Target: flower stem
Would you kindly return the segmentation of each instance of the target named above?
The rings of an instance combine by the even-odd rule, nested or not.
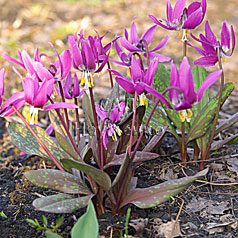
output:
[[[63,102],[65,102],[65,99],[64,95],[61,81],[58,81],[58,83],[60,91],[61,97]],[[69,120],[67,110],[68,109],[64,108],[65,119],[66,121],[67,127],[69,130]]]
[[[59,109],[55,109],[56,112],[66,132],[66,133],[70,140],[72,145],[76,152],[79,156],[82,159],[81,155],[71,135],[68,129],[62,116],[60,113]],[[48,96],[49,101],[53,104],[54,104],[54,101]]]
[[[183,43],[183,57],[187,56],[187,40],[184,40]]]
[[[101,170],[103,170],[104,162],[104,150],[103,144],[103,140],[102,136],[103,138],[103,133],[102,133],[104,128],[105,120],[108,118],[106,118],[102,121],[101,132],[101,144],[100,142],[101,150]]]
[[[80,137],[80,128],[79,115],[78,108],[75,109],[76,115],[76,131],[77,139],[76,144],[79,145]],[[76,96],[74,99],[75,105],[79,106],[78,105],[78,102]]]
[[[214,120],[213,128],[209,139],[208,145],[203,158],[205,161],[208,157],[210,149],[215,133],[216,129],[216,124],[217,126],[219,113],[221,107],[222,93],[224,85],[224,81],[225,82],[223,69],[221,61],[220,52],[218,48],[217,52],[218,58],[218,62],[220,70],[222,70],[221,79],[220,89],[219,93],[219,97],[217,107],[216,114]],[[205,163],[201,163],[200,165],[200,169],[202,169],[204,167]]]
[[[131,151],[133,144],[133,138],[135,123],[136,112],[137,96],[137,92],[135,92],[134,99],[133,114],[131,129],[130,139],[128,151],[129,156],[131,155]]]
[[[181,127],[182,131],[181,129],[182,133],[182,137],[181,152],[182,162],[185,163],[187,162],[186,153],[185,137],[185,124],[186,123],[182,122]]]
[[[111,71],[107,71],[109,72],[110,81],[111,85],[111,87],[112,89],[114,85],[113,84],[113,80]],[[107,63],[108,69],[111,69],[109,61]]]
[[[95,128],[96,132],[97,142],[99,150],[99,159],[100,163],[102,158],[103,159],[102,157],[101,159],[101,148],[100,143],[101,145],[100,140],[100,134],[99,130],[97,117],[96,112],[95,103],[93,94],[92,87],[89,87],[89,89],[91,101],[92,108],[94,120]]]

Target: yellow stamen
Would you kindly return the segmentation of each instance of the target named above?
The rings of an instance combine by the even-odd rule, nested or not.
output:
[[[184,115],[183,111],[179,111],[179,116],[181,121],[184,122],[186,118]]]
[[[187,117],[190,118],[191,118],[193,114],[191,109],[187,109]]]

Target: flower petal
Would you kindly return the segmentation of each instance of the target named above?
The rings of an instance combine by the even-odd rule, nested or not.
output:
[[[115,78],[115,79],[120,86],[124,89],[130,94],[134,94],[135,91],[135,87],[133,83],[126,78],[120,77],[119,76]]]
[[[136,25],[134,21],[135,17],[134,16],[133,22],[131,26],[130,37],[130,43],[135,44],[139,43],[139,39],[140,40],[136,29]]]
[[[148,46],[150,44],[153,38],[157,25],[155,25],[153,26],[148,29],[142,34],[141,39],[145,40]]]
[[[219,71],[216,71],[208,75],[208,76],[204,81],[199,88],[197,92],[197,102],[199,102],[202,98],[205,91],[207,89],[216,82],[217,79],[221,76],[222,72],[222,70],[217,70]]]
[[[107,112],[106,111],[101,105],[97,104],[96,103],[95,109],[96,107],[96,112],[99,117],[102,121],[107,118],[109,118]]]
[[[60,102],[56,103],[50,105],[43,108],[46,112],[47,111],[54,109],[74,109],[79,108],[78,106],[72,103]]]

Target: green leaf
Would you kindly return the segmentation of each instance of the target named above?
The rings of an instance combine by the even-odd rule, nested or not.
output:
[[[199,88],[204,81],[208,75],[208,74],[205,68],[201,66],[194,66],[192,70],[192,73],[194,81],[194,88],[195,92],[197,92]],[[204,93],[202,98],[200,102],[194,105],[193,105],[192,109],[193,115],[190,122],[190,126],[192,124],[194,120],[201,111],[205,105],[209,102],[211,97],[210,93],[210,89],[207,89]]]
[[[0,214],[1,217],[6,218],[7,218],[7,217],[3,211],[1,211]]]
[[[43,214],[42,217],[42,221],[44,226],[46,227],[48,223],[47,219]]]
[[[33,205],[37,210],[46,212],[57,213],[70,213],[76,210],[86,206],[91,199],[94,195],[91,195],[79,197],[76,198],[70,195],[66,194],[56,194],[58,195],[53,195],[36,199],[33,201]]]
[[[25,125],[19,124],[20,123],[10,122],[8,128],[8,132],[10,136],[12,143],[22,151],[28,154],[36,155],[50,159],[45,151],[41,146],[36,139]],[[60,158],[65,158],[69,157],[67,153],[66,154],[57,143],[41,128],[37,126],[31,126],[32,128],[37,134],[41,140],[49,150],[55,159],[60,160]]]
[[[179,193],[187,187],[194,181],[200,177],[207,175],[208,169],[204,169],[206,170],[201,171],[195,175],[173,180],[167,181],[163,183],[149,187],[145,188],[137,188],[129,192],[120,205],[120,208],[128,204],[128,203],[132,203],[136,206],[140,208],[148,208],[156,206],[168,200],[173,196],[177,195]]]
[[[27,219],[25,220],[33,226],[38,227],[38,225],[34,220],[30,219]]]
[[[46,238],[63,238],[63,237],[51,231],[47,231],[45,232]]]
[[[123,191],[120,198],[120,201],[122,201],[128,192],[129,187],[132,175],[132,167],[128,168],[129,163],[130,159],[128,152],[126,152],[124,156],[123,162],[112,184],[111,190],[109,191],[112,191],[115,197],[116,198],[117,198],[123,182],[126,177],[126,182],[125,180]]]
[[[98,238],[99,231],[99,227],[97,219],[96,214],[92,201],[91,200],[88,204],[87,210],[85,214],[80,217],[73,227],[71,233],[71,237],[74,238]]]
[[[106,191],[107,191],[110,189],[111,185],[111,180],[107,173],[106,173],[101,170],[89,165],[88,164],[75,161],[68,159],[62,159],[61,161],[64,166],[66,169],[70,169],[74,168],[79,170],[85,173],[91,177],[93,181],[94,181],[98,184]]]
[[[64,220],[64,216],[61,216],[61,217],[57,219],[56,224],[57,229],[58,228],[63,224]]]
[[[192,123],[186,139],[186,144],[190,141],[191,141],[204,135],[206,132],[211,123],[214,118],[216,111],[219,96],[219,92],[215,97],[211,99],[194,120],[194,122]],[[229,96],[234,89],[234,83],[229,83],[225,84],[223,90],[221,103],[222,105]]]
[[[50,169],[40,169],[38,170],[34,170],[25,172],[24,175],[27,179],[35,185],[39,187],[48,188],[57,190],[61,192],[73,194],[83,194],[88,195],[92,194],[89,188],[84,183],[81,179],[76,176],[69,173],[58,170]]]

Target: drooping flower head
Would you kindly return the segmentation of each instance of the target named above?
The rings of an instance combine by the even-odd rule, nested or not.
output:
[[[121,136],[122,131],[121,130],[116,124],[120,119],[121,116],[124,112],[125,107],[125,103],[123,102],[122,102],[118,104],[111,110],[110,115],[110,117],[108,114],[102,106],[98,104],[96,106],[96,110],[97,114],[99,117],[103,122],[104,126],[102,134],[102,138],[103,144],[105,149],[107,149],[108,140],[107,138],[108,136],[112,137],[113,140],[117,141],[117,136]]]
[[[210,66],[215,65],[218,61],[218,50],[220,56],[222,60],[226,60],[225,58],[226,56],[230,56],[233,54],[235,46],[235,35],[232,24],[231,27],[231,31],[229,31],[226,20],[223,24],[221,32],[221,41],[218,40],[212,31],[208,21],[206,21],[205,26],[205,35],[201,34],[200,35],[200,39],[199,39],[192,35],[193,38],[202,44],[203,49],[199,48],[187,43],[187,44],[191,46],[199,52],[203,57],[194,61],[194,64],[200,66]]]
[[[142,53],[146,58],[146,48],[148,47],[152,40],[157,26],[155,25],[151,27],[144,32],[141,37],[139,37],[134,19],[133,18],[133,22],[131,26],[130,34],[130,38],[129,40],[129,35],[127,30],[125,27],[124,36],[126,38],[120,37],[119,40],[122,46],[130,52],[135,53],[135,52],[140,53]],[[156,56],[158,58],[159,62],[163,62],[168,61],[171,59],[156,52],[158,50],[165,46],[168,40],[169,36],[167,34],[167,36],[163,38],[161,42],[153,49],[152,50],[148,50],[149,58],[152,59]],[[119,56],[121,59],[120,55]]]
[[[167,20],[163,18],[163,20],[159,20],[155,17],[153,15],[149,15],[150,19],[156,24],[166,29],[179,31],[183,29],[188,29],[186,30],[194,29],[199,25],[200,25],[204,18],[206,10],[206,0],[202,0],[202,2],[198,2],[196,1],[192,3],[186,9],[186,1],[184,0],[177,0],[177,1],[173,9],[172,7],[169,0],[167,0]]]
[[[73,57],[73,64],[74,68],[79,70],[84,73],[81,81],[80,86],[85,84],[86,88],[94,86],[93,81],[93,73],[97,73],[101,72],[101,71],[107,62],[109,57],[109,53],[108,55],[103,55],[103,53],[107,52],[107,49],[102,48],[102,47],[99,43],[100,37],[99,39],[94,37],[89,36],[86,40],[83,35],[83,34],[82,30],[79,35],[79,40],[77,44],[77,34],[73,35],[75,36],[69,35],[68,39]]]
[[[176,66],[172,60],[171,65],[170,87],[175,87],[180,89],[180,91],[173,89],[169,91],[169,96],[170,100],[175,106],[174,110],[178,111],[182,110],[180,117],[183,122],[186,119],[188,122],[191,118],[192,114],[191,110],[186,110],[192,108],[193,103],[198,103],[202,98],[205,91],[207,89],[213,84],[215,83],[222,73],[222,70],[216,71],[208,75],[208,76],[200,86],[197,92],[195,92],[194,87],[194,83],[192,73],[187,57],[184,58],[180,66],[180,71],[177,70]]]
[[[157,97],[158,98],[170,108],[172,108],[168,101],[166,100],[164,96],[151,87],[155,73],[156,70],[159,62],[159,59],[156,57],[151,61],[149,66],[148,69],[142,70],[140,60],[135,58],[135,56],[132,56],[131,67],[129,68],[130,74],[130,80],[128,75],[127,77],[121,75],[121,74],[116,71],[112,70],[109,70],[115,75],[116,75],[115,79],[120,86],[130,94],[134,94],[136,92],[139,97],[140,105],[145,105],[147,104],[147,100],[145,94],[148,92]]]

